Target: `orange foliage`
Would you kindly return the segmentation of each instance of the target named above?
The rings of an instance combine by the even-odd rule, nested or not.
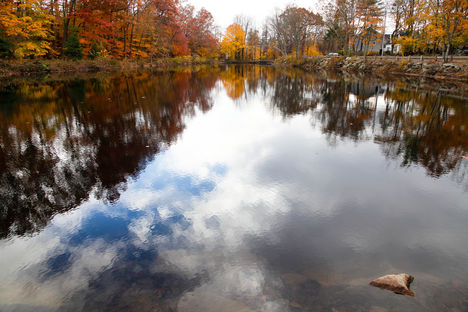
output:
[[[218,46],[213,19],[210,13],[204,9],[197,12],[190,5],[184,6],[176,0],[67,0],[58,5],[56,0],[23,0],[21,6],[10,0],[0,2],[0,35],[2,39],[12,43],[9,54],[13,54],[20,58],[47,55],[54,56],[63,54],[63,50],[72,28],[78,29],[81,44],[85,55],[89,55],[90,48],[94,43],[94,48],[99,47],[100,51],[94,51],[95,54],[119,58],[138,58],[184,56],[194,54],[205,56],[215,56]]]

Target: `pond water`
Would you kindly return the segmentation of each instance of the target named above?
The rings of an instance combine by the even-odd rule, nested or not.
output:
[[[468,102],[463,97],[398,81],[385,81],[327,76],[255,66],[231,66],[126,74],[98,75],[93,77],[4,84],[0,89],[0,311],[468,311]],[[382,275],[405,272],[414,276],[414,299],[370,286],[368,282]]]

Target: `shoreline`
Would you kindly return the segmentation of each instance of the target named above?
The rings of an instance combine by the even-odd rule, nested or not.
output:
[[[269,60],[249,61],[228,61],[195,57],[184,57],[161,59],[156,59],[152,62],[137,60],[120,60],[104,58],[89,60],[46,59],[38,60],[0,60],[0,77],[4,78],[15,77],[25,77],[33,75],[47,74],[88,73],[122,71],[132,71],[142,69],[153,69],[180,66],[209,65],[256,65],[299,68],[307,72],[318,71],[336,71],[344,74],[363,75],[369,74],[385,78],[389,76],[404,76],[416,78],[428,78],[441,81],[468,82],[468,60],[457,63],[441,63],[428,58],[422,61],[406,58],[381,58],[369,57],[365,59],[361,57],[336,57],[315,56],[295,59],[291,57],[280,58],[273,61]]]
[[[456,64],[448,63],[444,65],[433,61],[425,63],[403,60],[370,58],[366,60],[358,57],[335,57],[315,56],[304,59],[286,58],[279,58],[274,62],[232,62],[221,60],[196,57],[189,57],[158,59],[151,63],[139,60],[119,60],[103,58],[92,60],[80,60],[76,61],[63,59],[14,61],[0,61],[0,78],[4,78],[3,82],[10,83],[14,81],[51,79],[56,80],[69,79],[74,76],[103,75],[114,73],[129,73],[141,71],[158,71],[170,69],[182,69],[190,67],[232,65],[256,65],[272,67],[279,69],[293,69],[303,71],[307,73],[326,74],[334,74],[355,79],[360,79],[364,77],[382,79],[401,80],[407,83],[429,86],[440,90],[467,96],[468,84],[468,67],[466,63]]]
[[[276,60],[274,65],[281,67],[296,67],[308,72],[324,70],[327,71],[336,71],[344,74],[363,75],[371,74],[377,77],[385,78],[389,76],[404,76],[416,78],[435,79],[433,80],[466,83],[468,82],[468,61],[463,60],[461,63],[442,63],[428,58],[422,61],[409,58],[391,58],[369,57],[365,59],[362,57],[337,57],[315,56],[314,57],[302,58],[297,59],[291,58],[281,58]]]
[[[109,72],[123,72],[139,70],[144,70],[182,66],[215,65],[223,64],[217,60],[204,58],[192,57],[180,57],[182,58],[156,59],[151,63],[146,61],[136,60],[120,60],[105,58],[90,60],[45,59],[37,60],[25,60],[21,61],[15,60],[6,60],[0,61],[0,78],[24,78],[34,76],[52,74],[62,74],[79,73],[84,74],[88,73]]]

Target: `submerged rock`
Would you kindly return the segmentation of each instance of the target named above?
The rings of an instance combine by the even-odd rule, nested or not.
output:
[[[415,296],[414,292],[409,289],[410,284],[415,279],[411,275],[404,273],[400,273],[402,274],[397,274],[387,275],[380,277],[370,282],[370,285],[384,289],[392,291],[395,293],[404,295]]]

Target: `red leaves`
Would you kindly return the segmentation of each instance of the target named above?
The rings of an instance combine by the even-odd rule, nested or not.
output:
[[[196,12],[193,6],[189,5],[182,6],[177,0],[72,0],[64,2],[64,10],[67,14],[67,19],[79,28],[80,35],[85,52],[89,49],[93,42],[99,42],[108,55],[115,57],[152,57],[183,56],[193,54],[204,56],[208,55],[212,56],[216,54],[218,45],[215,35],[214,21],[211,13],[204,9]]]

